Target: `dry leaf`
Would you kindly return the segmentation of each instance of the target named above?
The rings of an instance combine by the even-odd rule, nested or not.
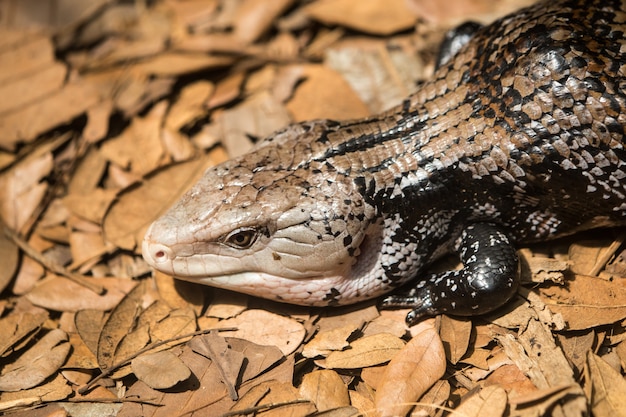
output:
[[[256,94],[241,104],[220,113],[216,121],[218,134],[223,140],[229,156],[233,157],[241,155],[250,150],[252,146],[251,137],[262,139],[289,123],[290,119],[285,107],[267,92],[262,92]]]
[[[0,332],[3,336],[0,343],[0,357],[7,356],[15,351],[15,347],[18,343],[22,344],[34,336],[40,329],[44,322],[49,316],[43,312],[33,313],[21,312],[19,313],[14,313],[0,319]]]
[[[239,5],[233,18],[235,23],[234,34],[237,38],[247,43],[255,41],[258,37],[269,29],[276,18],[284,11],[293,4],[294,0],[274,0],[270,2],[263,0],[243,0]]]
[[[275,346],[262,346],[243,339],[228,337],[226,340],[232,350],[243,353],[246,359],[243,367],[243,371],[239,377],[242,383],[252,380],[267,371],[285,358],[281,351]]]
[[[341,368],[350,369],[367,367],[382,364],[388,362],[404,348],[405,344],[402,340],[395,336],[385,333],[381,333],[375,335],[363,337],[352,342],[346,350],[331,352],[323,363],[324,368]]]
[[[326,356],[333,351],[339,351],[349,346],[348,339],[354,332],[358,330],[361,326],[358,324],[347,325],[327,331],[321,331],[316,334],[313,339],[304,346],[302,353],[303,356],[307,358],[313,358],[319,356]]]
[[[75,81],[67,85],[58,92],[36,101],[30,105],[17,111],[0,116],[0,129],[3,133],[0,143],[0,147],[12,151],[19,142],[31,142],[36,136],[61,124],[69,121],[75,117],[86,112],[88,108],[97,104],[100,100],[100,96],[93,86],[82,81]]]
[[[626,318],[626,288],[617,281],[613,282],[598,278],[580,275],[576,275],[574,279],[568,280],[566,287],[552,286],[538,290],[546,304],[553,313],[561,314],[567,323],[569,330],[582,330],[601,325],[614,323]]]
[[[105,321],[104,312],[100,310],[84,309],[77,312],[74,317],[74,325],[83,342],[94,355],[97,353],[99,336]]]
[[[424,322],[418,326],[417,332],[401,351],[397,353],[387,366],[381,383],[376,392],[376,408],[382,416],[388,416],[403,415],[407,413],[415,402],[444,374],[446,367],[445,352],[441,341],[436,331],[429,322]]]
[[[314,18],[328,24],[337,24],[361,31],[379,35],[387,35],[410,28],[416,22],[416,18],[407,7],[405,0],[370,0],[366,1],[352,0],[324,0],[315,2],[306,8],[306,12]]]
[[[115,363],[118,347],[120,343],[135,325],[135,321],[141,311],[149,306],[153,301],[152,294],[150,290],[150,282],[144,280],[137,285],[123,299],[115,308],[105,323],[99,337],[97,353],[98,363],[103,370],[108,368]]]
[[[353,43],[345,42],[339,46],[325,51],[325,64],[342,75],[356,93],[367,106],[371,114],[379,113],[395,106],[415,90],[415,83],[426,76],[426,68],[414,51],[401,49],[391,48],[383,41],[379,43],[357,41]]]
[[[60,89],[64,82],[67,70],[64,64],[57,63],[52,63],[33,73],[26,73],[24,77],[5,84],[0,86],[0,97],[4,97],[0,104],[0,114],[7,112],[14,111],[25,105],[52,93]]]
[[[84,219],[85,219],[97,224],[101,223],[106,211],[116,196],[116,190],[107,190],[100,188],[96,188],[84,194],[69,194],[61,200],[68,210]]]
[[[19,250],[13,240],[9,239],[7,235],[4,232],[4,228],[6,227],[2,221],[0,221],[0,259],[2,259],[2,268],[0,268],[0,293],[8,286],[16,271],[18,266],[18,262]]]
[[[244,356],[242,353],[232,349],[225,339],[217,334],[217,332],[212,332],[201,337],[196,337],[188,344],[195,352],[204,356],[211,360],[217,367],[220,373],[222,382],[226,385],[232,400],[238,400],[238,395],[236,390],[236,386],[244,360]]]
[[[507,395],[504,389],[496,385],[492,385],[482,389],[477,393],[470,396],[469,398],[462,400],[461,405],[454,410],[454,412],[467,417],[480,417],[484,416],[497,417],[503,415],[507,405]]]
[[[51,65],[54,59],[54,47],[50,38],[44,35],[35,35],[33,36],[26,36],[10,48],[3,49],[0,55],[0,80],[3,84],[7,82],[11,79],[20,78],[27,74],[35,72]]]
[[[53,166],[53,162],[52,155],[47,152],[38,156],[34,155],[25,159],[10,169],[0,174],[0,217],[5,221],[6,225],[15,231],[19,231],[29,219],[36,208],[40,203],[47,189],[47,185],[41,182],[43,178],[49,174]]]
[[[232,327],[238,330],[232,331],[220,332],[224,336],[235,337],[251,341],[257,344],[275,346],[279,348],[285,356],[291,354],[301,343],[306,333],[304,328],[301,324],[294,320],[262,310],[252,310],[245,311],[235,318],[220,321],[219,328],[228,328]]]
[[[0,392],[0,403],[22,399],[27,399],[34,402],[34,404],[38,404],[42,402],[50,402],[63,400],[70,396],[73,392],[72,387],[69,385],[67,380],[59,373],[49,381],[30,389],[23,390],[16,392]]]
[[[150,398],[151,402],[159,405],[131,403],[125,403],[117,415],[119,417],[135,417],[139,415],[149,417],[164,417],[189,413],[200,410],[213,404],[222,399],[227,397],[227,392],[225,386],[220,380],[220,376],[216,366],[204,357],[195,353],[188,347],[172,350],[191,371],[192,376],[178,384],[176,390],[168,391],[157,391],[151,388],[141,381],[137,381],[127,392],[127,397],[133,398]]]
[[[449,382],[445,380],[439,380],[421,397],[419,403],[424,405],[417,405],[411,412],[411,417],[423,417],[435,415],[435,411],[440,407],[442,407],[445,402],[450,396],[451,387]]]
[[[299,393],[302,398],[307,399],[316,405],[317,411],[320,412],[345,406],[350,405],[350,399],[348,393],[348,389],[341,378],[335,371],[329,370],[319,370],[307,374],[303,377],[302,382],[299,388]]]
[[[591,400],[591,406],[594,416],[599,417],[610,417],[626,416],[626,381],[621,374],[613,369],[602,359],[594,354],[590,351],[587,355],[587,366],[590,379],[588,382],[593,390]]]
[[[306,65],[303,74],[304,80],[295,91],[292,98],[286,106],[296,122],[315,119],[348,119],[368,116],[370,113],[367,107],[344,79],[337,72],[320,65]]]
[[[170,108],[166,117],[165,126],[173,130],[178,130],[182,127],[195,120],[206,116],[206,110],[203,105],[209,96],[214,92],[215,88],[213,83],[206,81],[199,81],[186,86],[182,89],[176,102]]]
[[[297,391],[291,384],[277,381],[269,381],[257,385],[243,396],[231,409],[232,412],[256,407],[266,405],[279,404],[283,402],[284,406],[263,413],[264,416],[273,417],[304,417],[309,415],[315,411],[315,406],[310,403],[294,403],[301,399]]]
[[[163,101],[154,106],[150,112],[143,118],[134,118],[130,126],[122,134],[115,138],[107,141],[102,147],[101,152],[107,159],[121,167],[127,169],[132,173],[137,175],[142,176],[155,169],[165,153],[160,139],[161,135],[161,128],[167,107],[167,103]],[[132,147],[128,146],[129,143],[133,143]]]
[[[3,367],[0,377],[0,391],[17,391],[32,388],[44,382],[47,378],[55,373],[65,361],[70,351],[67,334],[59,329],[54,329],[47,333],[36,343],[26,351],[14,362]]]
[[[471,320],[465,319],[457,319],[444,315],[441,319],[440,335],[446,352],[446,356],[452,364],[456,364],[464,355],[468,348],[472,328],[472,324]]]
[[[165,389],[173,387],[178,383],[187,379],[191,374],[190,370],[179,358],[179,357],[168,351],[164,351],[155,353],[142,355],[132,360],[131,365],[133,373],[142,381],[154,389]]]
[[[598,260],[606,249],[614,239],[608,238],[603,239],[579,241],[571,245],[569,249],[570,266],[570,270],[576,274],[585,275],[591,275]]]
[[[66,278],[58,276],[49,273],[48,276],[42,280],[29,292],[24,296],[31,302],[36,305],[49,309],[57,311],[78,311],[86,308],[90,308],[102,310],[109,310],[116,306],[119,302],[137,283],[129,279],[113,278],[104,278],[92,279],[85,277],[84,280],[89,280],[95,284],[104,287],[106,291],[103,295],[99,295],[92,291]],[[68,294],[73,295],[68,298]]]

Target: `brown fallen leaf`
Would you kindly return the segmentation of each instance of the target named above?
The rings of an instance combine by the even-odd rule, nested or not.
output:
[[[138,176],[142,176],[152,171],[157,168],[159,161],[164,157],[164,150],[160,139],[162,126],[167,108],[167,104],[164,100],[155,105],[145,117],[141,118],[134,118],[128,129],[124,130],[122,134],[105,142],[101,149],[102,155],[112,162]],[[133,146],[129,148],[128,143],[132,141]]]
[[[132,360],[131,365],[132,371],[138,378],[149,386],[155,389],[165,389],[170,388],[190,377],[191,373],[190,369],[179,359],[179,357],[168,351],[163,351],[150,354],[144,354]]]
[[[452,318],[444,314],[441,318],[440,334],[446,354],[446,356],[452,364],[456,364],[464,355],[468,348],[472,329],[472,320]]]
[[[220,333],[225,336],[241,338],[262,345],[277,346],[286,357],[298,348],[305,336],[306,332],[303,326],[295,320],[263,310],[250,309],[246,311],[234,318],[220,321],[218,328],[235,328],[238,330],[232,331],[227,331]]]
[[[282,361],[287,362],[282,352],[275,346],[267,346],[259,345],[243,339],[228,337],[226,339],[232,350],[243,353],[246,359],[241,374],[239,378],[242,383],[253,380],[262,374],[267,373],[268,370]]]
[[[103,310],[109,310],[116,306],[119,302],[137,283],[129,279],[115,278],[100,278],[96,279],[88,278],[83,278],[106,289],[105,294],[99,295],[93,291],[66,278],[52,274],[48,274],[47,277],[39,281],[37,285],[29,292],[24,296],[31,302],[36,305],[49,309],[57,311],[76,311],[87,308]],[[73,295],[68,298],[68,294]]]
[[[581,330],[616,322],[626,318],[626,287],[618,281],[608,281],[603,279],[581,275],[576,275],[573,279],[567,280],[567,287],[553,286],[538,289],[542,298],[551,311],[562,315],[566,322],[569,330]]]
[[[42,68],[36,72],[23,74],[24,76],[18,80],[12,80],[12,82],[0,86],[0,96],[4,98],[0,103],[0,114],[16,110],[34,101],[52,93],[60,89],[65,80],[67,69],[65,65],[56,62]],[[19,74],[18,70],[15,74]]]
[[[116,362],[118,346],[135,325],[135,321],[141,311],[149,306],[154,300],[149,281],[144,280],[135,286],[122,300],[111,313],[104,325],[99,337],[97,353],[97,358],[101,369],[105,370],[111,366]]]
[[[437,415],[436,411],[449,399],[451,390],[450,382],[443,380],[438,380],[419,400],[420,405],[415,406],[411,413],[411,417],[423,417]]]
[[[277,17],[295,2],[292,0],[276,0],[269,2],[262,0],[245,0],[240,3],[233,17],[235,26],[234,29],[234,35],[243,42],[248,43],[253,42],[270,28]]]
[[[54,62],[54,48],[51,38],[45,35],[26,35],[9,47],[3,48],[0,54],[0,80],[3,84],[12,79],[23,77],[24,74],[28,74],[49,66]],[[9,35],[5,32],[3,36]]]
[[[416,326],[416,332],[410,340],[401,351],[397,353],[387,366],[381,383],[376,392],[375,401],[377,409],[381,416],[388,416],[403,415],[407,413],[418,399],[438,380],[443,376],[446,368],[445,352],[440,338],[429,320]]]
[[[302,355],[307,358],[313,358],[319,356],[326,356],[333,351],[339,351],[344,349],[349,346],[348,339],[351,335],[361,327],[358,323],[354,324],[348,324],[344,326],[326,331],[320,331],[305,345],[302,351]]]
[[[340,368],[349,369],[368,367],[382,364],[388,362],[405,347],[405,343],[398,337],[385,333],[382,333],[360,338],[351,343],[346,350],[331,352],[324,361],[318,361],[324,368],[332,369]]]
[[[65,361],[70,351],[67,334],[59,329],[54,329],[47,333],[37,342],[27,350],[14,362],[10,363],[3,367],[0,377],[0,391],[18,391],[35,387],[43,382],[57,371]]]
[[[303,378],[298,391],[301,397],[309,400],[316,405],[317,411],[321,412],[350,405],[350,400],[347,387],[340,376],[334,370],[320,370],[306,374]]]
[[[140,415],[146,417],[164,417],[185,414],[200,410],[228,397],[226,388],[220,379],[220,375],[215,365],[203,356],[194,352],[188,347],[175,347],[173,351],[191,371],[193,375],[177,385],[177,389],[170,391],[158,391],[151,388],[142,381],[138,381],[129,388],[126,395],[130,398],[147,398],[151,399],[151,404],[124,403],[117,416],[122,417],[135,417]],[[220,415],[209,413],[205,415]]]
[[[601,358],[589,351],[587,355],[587,371],[589,378],[587,381],[587,390],[591,396],[591,406],[594,416],[599,417],[622,417],[626,416],[626,381],[620,373],[616,371]]]
[[[263,413],[263,415],[270,417],[302,417],[307,416],[316,411],[314,404],[301,398],[297,390],[291,384],[277,381],[266,381],[255,386],[242,397],[230,410],[232,413],[238,411],[242,413],[246,410],[250,410],[248,414],[255,410],[263,410],[269,406],[275,409]]]
[[[25,107],[13,112],[0,116],[0,130],[4,132],[0,141],[0,148],[13,150],[19,142],[29,143],[39,135],[84,113],[91,107],[100,102],[100,96],[92,85],[80,80],[77,80],[66,85],[60,90]]]
[[[105,321],[104,311],[91,309],[82,309],[77,311],[74,317],[74,325],[81,339],[94,356],[97,354],[99,336]]]
[[[15,231],[20,231],[40,203],[47,189],[47,185],[41,182],[44,177],[48,175],[53,167],[52,153],[47,152],[40,155],[31,155],[0,175],[0,217],[8,227]]]
[[[287,108],[293,116],[294,121],[298,122],[315,119],[348,119],[368,116],[370,113],[367,107],[344,79],[337,72],[320,65],[307,65],[302,68],[304,80],[295,91],[292,98],[287,104]]]
[[[262,139],[288,124],[291,120],[285,107],[267,92],[259,92],[242,103],[220,113],[215,122],[219,137],[223,139],[224,145],[229,156],[234,157],[244,154],[252,148],[250,137],[256,137]]]
[[[469,417],[480,417],[485,416],[496,417],[504,415],[507,404],[507,395],[504,389],[496,385],[492,385],[484,388],[478,392],[468,397],[470,398],[462,399],[461,404],[453,411],[458,414]]]
[[[206,357],[212,361],[220,372],[222,382],[226,385],[229,392],[230,398],[234,401],[239,398],[236,387],[244,360],[244,356],[242,353],[232,349],[225,339],[215,332],[211,332],[201,337],[196,337],[189,342],[189,346],[197,353]]]
[[[370,0],[366,1],[352,0],[326,0],[312,3],[305,10],[310,16],[327,24],[337,24],[368,33],[380,35],[387,35],[410,28],[418,18],[411,11],[403,0]]]
[[[59,373],[57,373],[54,378],[45,383],[32,388],[13,392],[0,392],[0,403],[21,400],[26,400],[32,405],[36,405],[42,402],[51,402],[64,400],[74,393],[73,392],[72,388],[66,379]]]
[[[33,337],[40,329],[48,317],[48,314],[41,312],[36,313],[20,312],[10,314],[0,319],[0,332],[3,336],[0,342],[0,357],[5,357],[12,353],[16,350],[16,346],[22,345]]]
[[[0,216],[0,259],[2,259],[2,268],[0,268],[0,292],[2,292],[10,283],[18,267],[18,261],[19,251],[18,247],[13,240],[9,238],[3,231],[6,226]]]
[[[592,273],[598,260],[602,256],[613,240],[612,238],[608,237],[603,239],[577,241],[570,246],[568,255],[570,259],[570,270],[576,274],[585,275],[594,275]]]
[[[96,188],[80,194],[74,193],[70,193],[62,199],[63,203],[68,210],[84,219],[88,220],[96,224],[100,224],[108,208],[116,196],[116,190],[107,190],[100,188]]]

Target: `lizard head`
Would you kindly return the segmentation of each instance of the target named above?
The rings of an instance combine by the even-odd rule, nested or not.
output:
[[[373,297],[380,294],[370,294],[369,283],[355,283],[355,270],[370,266],[369,245],[365,244],[367,232],[373,217],[373,209],[365,203],[352,180],[328,166],[325,161],[316,162],[306,150],[296,148],[288,141],[271,141],[255,151],[207,170],[202,178],[167,212],[150,226],[143,242],[143,255],[147,262],[156,269],[182,279],[295,304],[312,305],[342,304]]]

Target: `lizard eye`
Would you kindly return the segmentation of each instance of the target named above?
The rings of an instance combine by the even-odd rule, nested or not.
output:
[[[258,235],[257,230],[252,228],[241,228],[235,230],[227,235],[226,236],[223,241],[227,245],[237,249],[246,249],[252,246],[253,243],[255,242]]]

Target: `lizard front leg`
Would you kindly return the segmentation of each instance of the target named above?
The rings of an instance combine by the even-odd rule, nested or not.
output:
[[[382,301],[382,307],[409,307],[413,310],[407,314],[407,323],[413,324],[422,318],[442,313],[448,313],[452,315],[467,316],[487,313],[499,307],[511,298],[516,291],[519,283],[519,261],[514,247],[505,233],[496,225],[489,223],[476,223],[468,226],[463,230],[456,247],[463,265],[462,269],[432,275],[420,281],[406,293],[390,295]]]

